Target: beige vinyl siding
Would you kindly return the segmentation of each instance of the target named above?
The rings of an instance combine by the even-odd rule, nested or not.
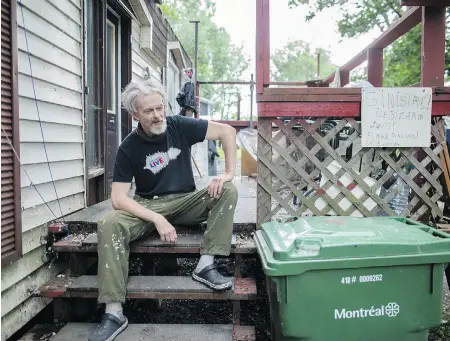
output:
[[[46,205],[59,216],[82,209],[85,205],[83,134],[82,53],[81,0],[22,0],[23,12],[19,2],[17,6],[18,81],[21,153],[21,160],[24,169],[21,170],[22,226],[23,258],[3,268],[1,272],[2,300],[2,328],[1,340],[5,340],[23,326],[49,303],[49,299],[31,298],[32,292],[62,270],[62,265],[53,263],[50,268],[45,256],[47,228],[46,224],[55,218]],[[49,164],[46,158],[41,128],[45,139]],[[43,197],[44,202],[30,183],[35,185]],[[55,184],[51,182],[50,167]],[[29,58],[25,36],[25,31],[28,42]],[[41,125],[38,120],[38,107]],[[59,196],[59,204],[55,197]]]

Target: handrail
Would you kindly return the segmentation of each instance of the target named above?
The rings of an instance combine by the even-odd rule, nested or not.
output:
[[[391,44],[420,23],[422,19],[422,7],[417,6],[406,11],[404,15],[397,20],[382,34],[348,62],[339,68],[340,71],[345,72],[351,71],[368,59],[368,51],[375,49],[383,49]],[[323,81],[329,83],[334,82],[335,72]]]

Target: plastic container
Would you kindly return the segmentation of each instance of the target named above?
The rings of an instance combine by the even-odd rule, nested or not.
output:
[[[429,328],[439,325],[441,321],[444,264],[450,262],[450,235],[405,218],[392,217],[359,218],[353,217],[310,217],[287,223],[269,222],[255,233],[255,242],[267,279],[267,286],[271,309],[273,340],[344,341],[426,341]]]

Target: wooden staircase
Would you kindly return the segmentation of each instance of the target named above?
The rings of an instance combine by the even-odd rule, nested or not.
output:
[[[129,277],[127,292],[127,299],[152,300],[160,304],[152,305],[154,309],[160,309],[162,300],[188,300],[229,301],[233,302],[232,317],[229,324],[130,324],[127,329],[118,336],[116,340],[136,341],[141,340],[186,340],[249,341],[255,339],[255,327],[240,325],[241,301],[257,300],[257,292],[255,278],[242,278],[241,269],[243,258],[256,258],[256,249],[250,234],[255,228],[256,214],[249,214],[248,205],[252,205],[255,211],[256,198],[249,196],[245,184],[238,190],[244,193],[244,197],[239,199],[235,220],[230,259],[234,260],[234,277],[232,289],[221,292],[216,292],[195,281],[189,276],[156,276],[155,259],[167,261],[183,258],[199,257],[200,244],[205,226],[196,226],[185,228],[176,228],[178,237],[176,245],[167,245],[162,242],[156,232],[145,238],[132,243],[130,247],[130,259],[138,257],[146,264],[147,273]],[[65,272],[39,288],[35,295],[53,299],[55,324],[64,325],[51,340],[55,341],[84,340],[95,327],[95,323],[84,323],[96,307],[98,292],[96,271],[97,247],[96,224],[111,207],[110,203],[104,202],[86,209],[66,218],[66,225],[54,225],[49,228],[51,251],[61,259],[65,257],[68,261],[69,267]],[[31,332],[26,340],[34,340]]]

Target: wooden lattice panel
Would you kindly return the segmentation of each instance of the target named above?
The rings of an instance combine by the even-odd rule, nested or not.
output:
[[[398,215],[411,217],[417,219],[426,215],[442,216],[443,212],[437,203],[444,194],[440,179],[443,172],[439,154],[443,151],[443,119],[434,119],[432,127],[432,144],[430,148],[361,148],[361,125],[357,120],[350,118],[334,121],[324,118],[283,120],[275,118],[259,118],[258,123],[258,225],[271,220],[283,220],[291,216],[313,215],[372,216],[387,215],[391,216]]]

